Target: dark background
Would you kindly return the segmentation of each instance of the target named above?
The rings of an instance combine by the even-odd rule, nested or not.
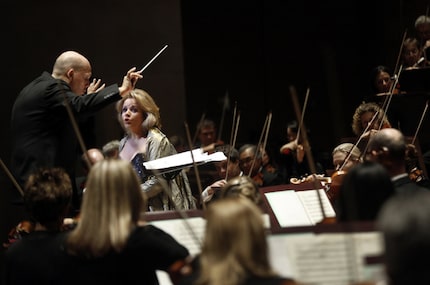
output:
[[[146,89],[160,106],[164,132],[169,136],[179,134],[186,137],[185,122],[193,135],[197,123],[203,114],[220,124],[224,97],[227,91],[230,104],[221,127],[223,140],[229,142],[234,105],[241,114],[236,146],[248,142],[257,142],[267,115],[272,113],[268,146],[276,150],[286,141],[286,123],[296,117],[292,104],[289,86],[295,87],[302,105],[307,88],[311,89],[303,120],[310,133],[309,139],[312,147],[323,161],[328,161],[332,148],[340,142],[341,138],[351,136],[351,118],[356,107],[370,91],[369,75],[372,68],[381,64],[394,68],[404,33],[412,34],[415,17],[426,13],[429,0],[367,1],[297,1],[281,0],[155,1],[89,1],[77,0],[73,1],[2,2],[3,63],[1,70],[2,86],[0,155],[5,165],[9,165],[11,146],[9,123],[11,107],[21,88],[44,71],[51,72],[55,58],[64,50],[77,50],[89,59],[93,67],[93,76],[108,84],[119,83],[128,69],[134,66],[141,68],[166,44],[170,45],[147,69],[136,87]],[[100,147],[108,141],[123,136],[112,105],[95,115],[92,123],[82,129],[88,147]],[[20,197],[5,173],[0,171],[0,240],[5,241],[8,231],[22,219],[22,207],[12,203]],[[419,137],[424,145],[427,141],[428,129],[423,129]],[[421,113],[423,109],[417,108],[416,112]]]

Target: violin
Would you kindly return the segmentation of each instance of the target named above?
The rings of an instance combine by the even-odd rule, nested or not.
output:
[[[331,182],[328,191],[326,192],[329,199],[332,204],[336,201],[339,195],[340,189],[343,183],[343,180],[347,172],[343,170],[338,170],[333,173],[331,177]]]
[[[31,233],[35,228],[35,223],[32,221],[26,220],[22,220],[24,221],[19,222],[15,227],[10,230],[7,237],[7,241],[3,243],[3,248],[7,248],[13,243],[25,236]]]

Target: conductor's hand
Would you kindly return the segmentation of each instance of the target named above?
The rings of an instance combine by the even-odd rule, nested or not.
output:
[[[101,86],[101,79],[96,79],[94,78],[87,89],[87,94],[96,93],[102,90],[105,86],[104,82]]]
[[[126,76],[124,76],[122,84],[119,88],[120,94],[122,97],[126,95],[131,91],[133,90],[137,81],[143,77],[141,74],[141,72],[135,72],[136,68],[135,66],[128,71]]]

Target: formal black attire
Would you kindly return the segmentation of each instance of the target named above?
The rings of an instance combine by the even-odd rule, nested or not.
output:
[[[62,278],[62,274],[58,267],[62,255],[61,248],[63,241],[62,237],[58,232],[38,231],[34,231],[11,244],[5,251],[5,272],[4,281],[6,285],[31,284],[56,284],[56,281]]]
[[[419,185],[415,182],[411,180],[407,174],[405,173],[404,175],[400,176],[399,177],[392,180],[393,182],[396,193],[400,194],[417,192],[418,191],[430,191],[428,188]]]
[[[23,88],[16,99],[12,109],[11,120],[11,126],[13,138],[13,148],[11,160],[11,170],[18,183],[23,186],[29,175],[39,167],[63,167],[70,176],[73,184],[75,176],[75,164],[78,154],[78,141],[66,108],[65,98],[77,121],[86,119],[95,112],[111,103],[121,99],[117,84],[106,87],[99,92],[80,96],[72,92],[69,86],[65,81],[53,78],[47,71]],[[78,207],[77,187],[74,187],[74,205]]]
[[[154,285],[159,283],[156,274],[156,270],[166,271],[177,261],[184,260],[189,254],[188,250],[171,236],[162,230],[152,225],[145,226],[137,227],[131,234],[125,247],[121,252],[111,252],[102,257],[94,258],[79,257],[65,254],[65,260],[61,261],[63,268],[64,266],[71,275],[65,275],[59,284],[74,285],[79,284],[83,285],[106,284],[143,284]]]

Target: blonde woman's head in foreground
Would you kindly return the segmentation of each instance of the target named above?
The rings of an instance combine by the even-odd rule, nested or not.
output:
[[[226,285],[241,284],[248,275],[252,275],[261,277],[272,276],[275,274],[272,270],[269,262],[268,253],[268,248],[265,229],[261,210],[257,205],[248,199],[240,196],[234,197],[226,197],[215,201],[209,205],[206,211],[206,218],[207,222],[206,226],[205,239],[202,250],[201,259],[202,272],[199,284],[209,284]]]
[[[86,185],[86,190],[83,197],[80,220],[76,228],[71,234],[69,238],[69,248],[71,252],[80,253],[89,256],[101,256],[112,250],[119,252],[124,247],[131,232],[136,226],[140,218],[146,207],[146,198],[140,188],[140,180],[129,162],[124,160],[112,159],[105,159],[94,164],[89,173]]]

